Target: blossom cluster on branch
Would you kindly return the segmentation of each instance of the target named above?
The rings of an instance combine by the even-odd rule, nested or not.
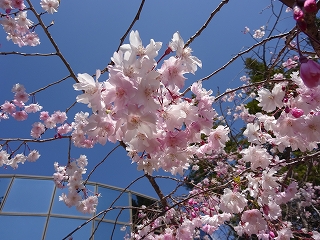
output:
[[[25,121],[30,113],[40,112],[39,121],[32,124],[30,140],[18,140],[23,143],[13,152],[9,145],[12,139],[0,139],[0,166],[7,165],[17,169],[19,163],[38,160],[40,154],[35,150],[29,150],[29,154],[17,154],[18,150],[29,141],[40,142],[46,131],[54,130],[54,141],[66,137],[78,148],[92,148],[99,144],[120,142],[131,159],[149,178],[160,169],[173,175],[183,175],[188,171],[201,171],[201,164],[205,161],[213,163],[212,178],[205,177],[196,183],[191,181],[192,188],[186,196],[179,198],[164,195],[153,185],[160,198],[161,213],[147,214],[150,210],[147,205],[140,208],[137,222],[133,223],[130,234],[126,235],[126,239],[189,239],[200,238],[201,232],[210,235],[224,224],[230,224],[239,236],[249,237],[254,235],[261,239],[289,239],[295,236],[294,223],[284,218],[283,209],[285,204],[298,202],[303,212],[298,213],[305,219],[312,214],[304,207],[313,207],[318,215],[320,187],[309,182],[300,183],[289,174],[292,166],[303,163],[312,166],[318,166],[320,130],[320,69],[317,62],[302,56],[297,40],[301,71],[296,71],[296,56],[280,64],[293,71],[288,74],[276,73],[260,82],[251,84],[248,77],[241,78],[249,83],[236,90],[229,89],[219,97],[213,96],[213,91],[204,88],[201,81],[196,81],[185,91],[186,73],[195,74],[202,61],[192,55],[192,48],[185,44],[179,32],[175,32],[166,50],[161,50],[162,43],[151,39],[148,45],[144,46],[138,31],[130,31],[128,44],[122,44],[111,58],[112,63],[107,66],[108,78],[101,81],[104,76],[100,70],[96,71],[95,78],[86,72],[78,74],[73,89],[80,92],[75,101],[85,104],[91,111],[75,113],[73,122],[67,123],[67,112],[58,110],[50,114],[32,98],[32,103],[28,105],[29,97],[21,83],[13,86],[14,99],[3,103],[0,107],[0,120],[14,119],[18,121]],[[82,213],[95,214],[99,195],[87,191],[82,175],[87,173],[88,159],[82,154],[77,160],[69,159],[65,167],[55,163],[54,182],[58,188],[68,188],[68,194],[63,193],[59,198],[69,207],[75,206]],[[1,24],[11,40],[20,46],[36,46],[41,42],[33,30],[36,25],[27,18],[24,1],[0,0],[0,6],[6,13],[1,16]],[[236,141],[225,118],[216,107],[224,100],[234,103],[240,89],[250,98],[257,102],[258,112],[252,113],[245,104],[236,104],[234,117],[243,120],[245,126],[241,136],[247,140],[241,143]],[[304,12],[316,12],[315,0],[297,1],[293,14],[301,31],[305,31]],[[51,14],[57,12],[60,2],[56,0],[41,0],[42,9]],[[314,239],[320,239],[320,233],[313,229],[302,229],[304,235]],[[253,39],[264,38],[266,29],[262,27],[254,32]],[[231,152],[226,150],[226,146],[232,142],[237,144],[237,151]],[[300,151],[296,156],[293,151]],[[250,32],[246,26],[245,33]]]

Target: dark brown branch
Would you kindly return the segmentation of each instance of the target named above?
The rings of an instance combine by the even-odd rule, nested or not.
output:
[[[200,36],[200,35],[202,32],[208,25],[212,19],[216,14],[223,6],[229,2],[229,0],[222,0],[218,7],[210,14],[210,16],[201,28],[191,37],[190,38],[186,43],[184,46],[184,48],[188,47],[193,41],[196,37]]]
[[[145,174],[145,175],[149,181],[156,192],[161,202],[163,210],[164,209],[169,206],[168,205],[168,204],[165,197],[162,192],[159,186],[156,182],[154,177],[147,174]]]
[[[318,44],[315,40],[311,39],[313,38],[317,40],[320,41],[320,33],[317,25],[316,24],[316,13],[305,13],[305,18],[304,18],[307,25],[307,28],[305,32],[309,35],[313,37],[311,38],[309,37],[310,42],[317,55],[320,56],[320,44]],[[318,4],[318,6],[320,2],[319,0]],[[319,10],[319,7],[318,8]]]
[[[68,112],[72,107],[76,105],[77,101],[74,102],[74,104],[73,102],[71,106],[67,108],[65,112],[68,113]]]
[[[278,0],[287,6],[288,7],[293,8],[294,4],[295,4],[295,0]]]
[[[197,81],[202,81],[207,80],[222,70],[223,70],[240,56],[245,54],[249,52],[255,48],[272,40],[275,39],[284,37],[291,33],[291,31],[289,32],[272,36],[261,41],[255,44],[249,48],[239,53],[235,56],[232,58],[225,64],[220,68],[216,70],[209,75]]]
[[[156,178],[147,174],[144,175],[148,178],[148,179],[155,191],[159,197],[160,200],[163,206],[163,207],[167,207],[168,205],[168,204],[165,197],[162,192],[158,184],[156,183],[155,179]],[[126,148],[126,146],[124,142],[120,141],[119,145],[117,146],[122,146],[125,150]]]

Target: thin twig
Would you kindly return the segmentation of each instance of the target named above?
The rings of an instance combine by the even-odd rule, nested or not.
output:
[[[284,37],[288,35],[291,32],[286,32],[288,33],[279,34],[265,39],[253,45],[249,48],[239,53],[232,58],[226,63],[221,67],[213,72],[207,76],[198,80],[197,81],[197,82],[201,82],[207,80],[219,72],[223,70],[229,65],[233,62],[238,58],[243,55],[249,52],[253,49],[271,40]],[[179,96],[184,96],[187,92],[191,90],[191,87],[189,87]]]
[[[95,170],[108,158],[111,154],[112,153],[120,146],[122,145],[119,144],[113,148],[101,161],[97,164],[89,174],[87,178],[84,182],[83,184],[85,185]]]
[[[0,55],[14,55],[29,56],[54,56],[58,54],[56,53],[26,53],[11,51],[13,52],[0,52]]]
[[[61,139],[70,138],[72,137],[70,136],[62,136],[58,138],[39,139],[31,139],[15,138],[0,138],[0,141],[13,142],[21,141],[26,142],[30,142],[39,143],[48,142]]]
[[[51,43],[55,49],[56,51],[56,53],[62,61],[68,70],[70,74],[71,77],[77,82],[79,82],[77,78],[70,65],[62,54],[58,46],[54,40],[48,29],[45,25],[40,16],[32,5],[31,0],[27,0],[31,10],[34,14],[41,26],[48,38]]]
[[[140,16],[141,13],[145,2],[145,0],[142,0],[138,10],[133,20],[128,28],[124,34],[120,39],[120,42],[118,47],[116,51],[119,51],[120,48],[130,31],[136,22],[137,21],[139,20]],[[101,74],[105,73],[108,69],[106,66],[102,71],[101,69]],[[113,65],[113,64],[112,60],[108,65]]]
[[[255,86],[264,84],[270,82],[276,82],[293,81],[290,79],[280,79],[282,80],[274,79],[268,79],[266,80],[254,83],[251,84],[238,87],[225,92],[222,94],[218,95],[215,99],[215,101],[219,100],[221,98],[226,95],[237,91],[243,89]]]
[[[185,43],[184,48],[188,47],[193,41],[196,37],[200,36],[202,32],[208,25],[212,19],[216,14],[223,6],[229,2],[229,0],[222,0],[218,6],[210,15],[210,16],[201,28]]]
[[[123,210],[128,209],[147,210],[138,207],[128,206],[130,207],[126,207],[120,206],[122,207],[114,207],[106,209],[97,214],[89,219],[85,222],[83,223],[71,232],[65,237],[61,240],[65,240],[69,237],[74,233],[86,225],[90,222],[92,221],[101,215],[108,212],[112,210],[119,209]],[[148,211],[155,212],[159,213],[161,211],[153,209],[149,209]]]
[[[76,106],[74,105],[78,102],[76,100],[71,106],[67,108],[65,112],[67,113],[73,106]]]
[[[30,93],[28,94],[30,95],[34,95],[39,92],[44,90],[52,86],[60,83],[64,81],[70,77],[72,76],[70,75],[67,76],[55,82],[49,84],[44,87],[41,88],[37,90]]]

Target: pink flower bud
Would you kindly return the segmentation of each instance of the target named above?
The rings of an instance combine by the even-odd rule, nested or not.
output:
[[[312,60],[310,60],[303,56],[301,56],[299,60],[300,60],[301,65],[300,66],[300,76],[304,83],[307,87],[312,88],[317,87],[320,83],[320,65],[316,62]]]
[[[274,232],[270,231],[269,234],[269,235],[271,238],[272,239],[276,238],[275,237],[275,236]]]
[[[317,12],[318,8],[317,10],[317,5],[315,0],[306,0],[304,3],[304,7],[305,11],[309,13],[313,13]]]
[[[291,112],[294,117],[297,118],[301,117],[304,113],[302,109],[294,108],[290,110],[292,111]]]
[[[301,8],[297,6],[296,5],[293,9],[293,16],[296,21],[300,21],[303,20],[304,16],[304,14]]]

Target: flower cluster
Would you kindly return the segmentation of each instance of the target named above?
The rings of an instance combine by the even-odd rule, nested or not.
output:
[[[27,11],[23,11],[25,8],[24,1],[18,0],[10,1],[12,0],[0,0],[0,7],[6,11],[7,15],[0,20],[1,25],[7,34],[7,40],[12,40],[14,44],[18,44],[19,47],[26,46],[37,46],[40,42],[38,35],[33,31],[31,30],[33,26],[33,22],[27,18]],[[15,9],[19,10],[14,16],[16,17],[12,17],[8,14]]]
[[[157,63],[155,59],[162,44],[151,39],[149,44],[144,47],[137,31],[131,31],[130,36],[130,43],[121,46],[119,51],[114,53],[112,60],[114,64],[109,66],[109,80],[102,82],[97,82],[100,75],[98,70],[95,81],[89,74],[78,74],[79,83],[74,84],[75,90],[81,90],[85,92],[77,97],[77,101],[88,105],[93,111],[93,115],[78,113],[73,124],[72,138],[76,146],[90,147],[97,143],[104,144],[108,141],[121,141],[126,144],[128,153],[138,165],[138,169],[150,174],[155,170],[161,168],[173,174],[180,173],[187,169],[194,158],[194,152],[200,156],[222,150],[227,139],[228,129],[221,126],[212,130],[213,122],[217,115],[212,106],[214,99],[211,95],[212,91],[203,90],[201,83],[194,83],[191,87],[191,91],[196,96],[192,99],[184,97],[181,92],[186,78],[183,74],[194,73],[201,65],[201,61],[195,57],[191,55],[192,50],[188,47],[184,49],[184,43],[179,33],[175,33],[169,46],[170,51],[176,51],[176,55],[164,61],[160,68],[156,69]],[[197,150],[191,143],[202,142],[201,134],[207,134],[207,141]]]
[[[15,84],[12,89],[12,91],[14,94],[14,99],[11,101],[5,101],[5,103],[0,106],[0,120],[3,119],[8,119],[11,115],[15,120],[19,121],[23,121],[27,119],[29,113],[34,113],[39,111],[43,108],[37,103],[32,103],[28,105],[26,105],[29,99],[29,95],[27,94],[23,85],[19,84]]]
[[[27,119],[29,113],[35,113],[41,110],[43,108],[37,103],[33,103],[26,105],[29,99],[29,95],[25,90],[24,86],[20,84],[15,84],[12,89],[12,91],[14,94],[14,99],[11,101],[5,101],[5,103],[1,105],[0,106],[0,120],[3,119],[8,119],[11,115],[15,120],[19,121],[23,121]]]
[[[0,167],[2,167],[4,165],[9,166],[15,169],[18,168],[18,163],[24,164],[26,162],[24,161],[35,162],[40,156],[39,151],[35,150],[30,151],[28,155],[24,155],[23,153],[15,154],[14,156],[10,156],[5,150],[1,150],[2,147],[0,145]]]
[[[86,173],[86,167],[88,163],[87,159],[85,155],[81,155],[79,158],[74,161],[72,161],[66,166],[61,166],[56,162],[54,165],[56,172],[53,176],[54,177],[54,181],[57,187],[63,189],[66,183],[68,190],[67,194],[63,193],[59,198],[59,200],[64,202],[68,207],[76,206],[77,210],[83,213],[91,214],[96,211],[96,207],[98,203],[98,199],[97,195],[93,195],[89,196],[86,188],[84,184],[83,185],[82,175]],[[82,193],[83,197],[79,194]]]
[[[34,30],[34,24],[31,20],[27,18],[27,11],[23,9],[27,8],[26,7],[23,0],[0,0],[0,8],[4,10],[6,14],[1,14],[0,23],[7,34],[7,41],[12,40],[15,45],[16,43],[19,47],[26,46],[36,46],[40,44],[40,40],[38,36]],[[59,6],[59,0],[41,0],[40,4],[43,9],[47,12],[52,14],[56,12]],[[18,10],[11,14],[10,13],[16,10]]]

